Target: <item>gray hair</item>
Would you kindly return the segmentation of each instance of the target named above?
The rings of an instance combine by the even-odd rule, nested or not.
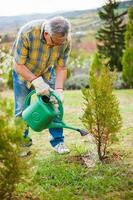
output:
[[[46,30],[52,37],[52,35],[60,33],[62,36],[68,35],[71,29],[71,26],[69,21],[65,18],[61,16],[57,16],[59,17],[55,17],[47,21],[45,28],[45,32]]]

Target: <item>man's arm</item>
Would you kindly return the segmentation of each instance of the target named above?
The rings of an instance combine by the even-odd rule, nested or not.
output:
[[[67,46],[65,50],[60,57],[57,62],[56,71],[56,76],[55,85],[55,89],[63,89],[64,87],[64,83],[67,76],[67,70],[66,66],[68,57],[71,49],[71,40],[69,39]]]
[[[65,80],[67,76],[67,69],[59,66],[57,66],[56,69],[56,73],[55,86],[55,90],[56,92],[59,96],[61,101],[63,102],[64,100],[64,93],[63,95],[64,92],[63,91]]]
[[[49,92],[50,88],[48,84],[44,82],[43,78],[40,76],[41,77],[36,77],[26,66],[21,64],[16,64],[18,63],[14,62],[14,67],[17,73],[22,76],[25,80],[29,81],[33,85],[35,89],[37,94],[40,95],[49,95]]]
[[[57,66],[56,69],[56,74],[55,85],[55,89],[63,89],[64,87],[64,83],[66,79],[67,75],[67,69],[59,66]]]
[[[23,77],[26,81],[31,82],[35,79],[37,78],[25,65],[21,64],[19,64],[14,61],[14,67],[16,72]]]

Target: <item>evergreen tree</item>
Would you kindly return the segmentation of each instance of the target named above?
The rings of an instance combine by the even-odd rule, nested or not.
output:
[[[133,7],[131,7],[128,12],[129,20],[127,26],[125,37],[125,49],[122,60],[123,68],[123,78],[130,88],[133,87]]]
[[[99,67],[96,66],[96,63],[102,65],[102,63],[99,59],[98,55],[96,55],[93,63],[93,67],[91,69],[89,80],[89,84],[90,88],[89,89],[85,89],[83,90],[84,102],[85,107],[84,112],[82,119],[83,123],[88,131],[89,132],[94,136],[97,147],[97,150],[99,158],[102,161],[106,158],[107,154],[107,149],[110,143],[116,139],[116,134],[119,129],[120,129],[121,125],[121,118],[119,110],[119,104],[117,100],[115,95],[113,93],[113,78],[112,74],[109,70],[109,69],[104,66],[103,65],[99,71]]]
[[[90,73],[94,72],[94,73],[98,75],[100,72],[103,66],[103,64],[100,58],[100,56],[98,52],[97,51],[94,55],[93,61],[90,68]]]
[[[106,59],[106,64],[112,71],[116,68],[119,71],[123,70],[122,69],[121,59],[122,55],[122,51],[124,47],[124,33],[125,31],[124,16],[126,12],[126,11],[120,14],[118,11],[119,3],[114,0],[108,0],[106,5],[103,6],[102,9],[100,9],[98,13],[100,18],[102,21],[102,26],[97,33],[96,40],[97,38],[97,45],[99,53]]]

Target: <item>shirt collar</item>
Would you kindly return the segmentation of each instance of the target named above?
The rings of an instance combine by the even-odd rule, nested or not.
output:
[[[42,23],[41,27],[40,40],[44,43],[46,43],[46,41],[44,37],[45,26],[46,22]]]

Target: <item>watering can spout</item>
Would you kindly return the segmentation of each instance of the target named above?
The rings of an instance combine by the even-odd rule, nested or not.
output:
[[[48,128],[64,128],[64,124],[65,125],[63,121],[59,121],[61,122],[51,122],[48,126]]]
[[[80,132],[81,136],[85,136],[85,135],[89,134],[87,131],[79,129],[76,130],[79,132]]]
[[[72,127],[67,125],[62,121],[58,122],[52,122],[49,124],[49,128],[64,128],[71,129],[72,130],[77,131],[82,135],[80,136],[84,136],[88,134],[88,132],[84,130],[82,130],[78,128]]]

